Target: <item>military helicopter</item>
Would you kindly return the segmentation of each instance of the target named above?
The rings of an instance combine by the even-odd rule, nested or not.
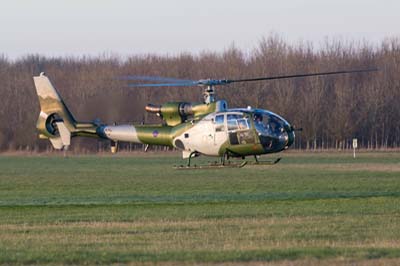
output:
[[[204,87],[204,101],[200,103],[178,102],[169,102],[159,106],[149,104],[144,108],[147,112],[155,114],[162,118],[163,123],[155,125],[137,124],[106,125],[97,121],[91,122],[78,122],[74,117],[47,76],[43,72],[38,76],[33,77],[40,105],[40,114],[36,126],[39,132],[39,138],[49,140],[55,149],[67,149],[70,144],[71,138],[77,136],[92,137],[111,140],[111,151],[116,153],[118,142],[126,142],[139,143],[147,145],[161,145],[175,148],[182,151],[182,157],[189,160],[187,164],[176,167],[180,169],[205,168],[242,167],[247,164],[276,164],[280,159],[262,162],[257,159],[259,155],[275,153],[288,149],[295,140],[295,128],[281,116],[270,111],[251,107],[229,109],[226,100],[216,100],[215,87],[235,83],[284,79],[363,72],[376,71],[376,69],[364,69],[362,70],[351,70],[265,77],[242,79],[213,79],[189,80],[143,76],[126,76],[121,79],[128,80],[157,81],[158,83],[129,84],[130,87],[164,87],[199,86]],[[192,166],[190,159],[200,155],[219,157],[220,161],[208,165]],[[228,160],[232,157],[244,158],[252,155],[256,161],[252,162],[243,161],[239,163],[233,163]]]

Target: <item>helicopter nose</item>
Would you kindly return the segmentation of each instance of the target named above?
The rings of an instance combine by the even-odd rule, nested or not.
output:
[[[287,143],[285,147],[285,149],[289,148],[294,142],[295,138],[295,134],[293,126],[289,125],[286,130],[288,138]]]

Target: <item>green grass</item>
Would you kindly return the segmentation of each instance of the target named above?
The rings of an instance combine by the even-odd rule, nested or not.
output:
[[[345,260],[363,262],[373,259],[393,259],[400,263],[400,153],[375,153],[360,153],[356,159],[346,153],[284,153],[282,162],[273,166],[252,166],[239,169],[203,170],[184,171],[171,169],[173,164],[181,163],[179,158],[171,156],[163,158],[158,155],[146,156],[83,156],[64,158],[60,157],[36,156],[28,157],[0,156],[0,264],[97,264],[153,262],[171,264],[179,263],[183,264],[231,262],[250,263],[257,261],[283,262],[287,260],[306,265],[310,260],[329,261],[330,265]]]

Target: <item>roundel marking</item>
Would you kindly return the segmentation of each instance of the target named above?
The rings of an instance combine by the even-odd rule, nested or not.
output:
[[[158,130],[154,130],[152,133],[152,134],[154,138],[158,137],[159,133]]]

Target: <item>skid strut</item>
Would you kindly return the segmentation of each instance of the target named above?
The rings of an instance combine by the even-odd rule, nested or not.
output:
[[[256,155],[254,155],[255,161],[253,162],[249,162],[249,165],[273,165],[278,163],[282,158],[278,158],[274,160],[261,161],[259,160],[258,159]]]
[[[246,165],[247,163],[246,161],[238,162],[239,163],[229,161],[229,155],[227,152],[223,154],[220,158],[220,162],[214,161],[216,162],[211,162],[207,164],[201,165],[191,165],[191,159],[192,157],[196,157],[197,153],[198,152],[191,152],[188,158],[188,162],[186,166],[182,165],[176,166],[173,167],[176,169],[211,169],[232,168],[240,168]]]

